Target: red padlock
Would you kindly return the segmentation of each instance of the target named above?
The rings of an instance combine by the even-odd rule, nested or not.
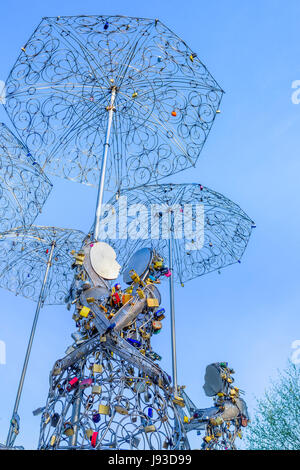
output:
[[[79,380],[77,377],[74,377],[74,378],[70,380],[66,388],[66,389],[68,392],[75,388],[76,385],[78,384]]]
[[[91,444],[94,449],[96,447],[98,432],[93,432],[91,439]]]
[[[112,296],[113,301],[115,304],[119,304],[121,300],[120,301],[120,297],[119,295],[116,291]]]

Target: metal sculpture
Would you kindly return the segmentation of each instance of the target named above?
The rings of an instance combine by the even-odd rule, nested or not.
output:
[[[248,243],[254,223],[239,206],[222,195],[199,184],[162,184],[122,191],[109,201],[105,207],[101,236],[113,246],[122,265],[127,266],[131,254],[143,246],[150,246],[160,254],[169,267],[172,274],[169,278],[170,284],[171,335],[173,379],[175,390],[177,389],[177,381],[175,321],[174,281],[179,282],[183,287],[185,282],[194,278],[225,267],[234,263],[239,263]]]
[[[24,229],[20,227],[0,234],[0,286],[13,292],[17,295],[21,295],[37,302],[37,306],[26,352],[13,412],[8,435],[6,443],[7,447],[12,447],[19,430],[19,422],[18,409],[34,337],[41,307],[45,304],[63,304],[73,278],[73,273],[69,262],[72,260],[71,249],[81,246],[84,235],[81,231],[51,227],[44,227],[33,226]]]
[[[177,408],[178,403],[182,407],[183,399],[175,395],[170,383],[170,378],[156,363],[162,358],[151,348],[151,336],[161,330],[164,315],[160,305],[161,299],[156,284],[168,270],[157,253],[150,249],[144,251],[135,264],[135,268],[127,271],[127,289],[122,289],[120,284],[109,285],[109,280],[117,277],[120,267],[115,261],[115,255],[108,245],[101,242],[95,243],[87,240],[82,250],[75,254],[76,277],[77,283],[71,289],[69,301],[75,305],[74,319],[77,330],[72,336],[74,340],[65,357],[56,362],[50,375],[50,389],[46,407],[36,411],[42,413],[39,449],[79,448],[86,449],[170,449],[189,448],[185,430]]]
[[[188,432],[196,430],[198,435],[205,431],[201,448],[204,450],[236,450],[236,446],[235,442],[237,437],[242,438],[242,429],[248,425],[249,417],[247,407],[245,400],[240,396],[244,393],[239,388],[233,385],[234,379],[232,375],[235,373],[233,369],[229,368],[227,362],[220,362],[211,364],[207,366],[205,376],[205,383],[203,387],[206,395],[213,398],[214,402],[214,406],[206,409],[198,409],[183,389],[181,392],[186,407],[180,411],[183,418],[185,431]]]
[[[21,225],[27,226],[32,224],[40,212],[52,188],[52,185],[30,153],[28,149],[14,135],[5,124],[0,123],[0,231],[5,231]]]
[[[195,165],[218,111],[223,91],[193,51],[175,34],[158,20],[117,16],[76,16],[68,17],[44,18],[24,46],[6,82],[6,110],[18,131],[41,165],[47,172],[83,183],[98,185],[98,196],[95,220],[94,239],[98,240],[99,223],[104,187],[114,190],[147,184]]]

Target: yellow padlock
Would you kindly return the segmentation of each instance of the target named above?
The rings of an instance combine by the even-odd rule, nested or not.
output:
[[[158,299],[154,298],[153,299],[149,298],[147,298],[147,306],[150,308],[157,307],[159,306],[159,302]]]
[[[92,368],[93,373],[101,373],[103,372],[103,368],[102,364],[93,364],[93,370]]]
[[[110,407],[108,405],[104,405],[100,404],[99,407],[98,412],[99,410],[99,414],[105,415],[109,415],[110,411]]]
[[[144,429],[145,433],[155,432],[156,430],[155,425],[148,425],[150,426],[146,426]]]
[[[184,407],[185,405],[185,403],[182,397],[176,396],[174,396],[173,403],[181,407]]]
[[[56,437],[57,436],[53,435],[50,440],[50,446],[54,446],[54,445],[56,441]]]
[[[138,288],[140,289],[137,289],[137,293],[140,299],[144,299],[145,297],[145,295],[142,289]]]
[[[79,313],[80,315],[81,316],[85,318],[88,317],[88,316],[90,312],[90,308],[83,306],[80,311]]]

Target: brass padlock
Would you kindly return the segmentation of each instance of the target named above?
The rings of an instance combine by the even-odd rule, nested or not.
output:
[[[144,428],[145,433],[155,432],[156,430],[155,425],[149,425]]]
[[[150,308],[158,307],[159,306],[159,302],[158,299],[154,298],[153,299],[151,298],[147,298],[147,306]]]
[[[92,388],[92,394],[101,394],[102,388],[102,387],[98,385],[94,385]]]
[[[109,415],[110,411],[110,407],[108,405],[104,405],[100,404],[98,410],[99,414],[105,415]]]
[[[182,397],[176,396],[174,396],[173,403],[181,407],[184,407],[185,405],[185,403]]]
[[[93,364],[93,370],[92,368],[93,373],[101,373],[103,372],[103,368],[102,364]]]
[[[115,407],[115,411],[120,414],[123,415],[128,415],[128,410],[125,408],[119,405],[116,405]]]

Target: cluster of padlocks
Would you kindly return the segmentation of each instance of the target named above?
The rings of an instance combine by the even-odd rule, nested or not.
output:
[[[76,332],[72,334],[74,342],[68,349],[65,357],[56,362],[50,375],[50,390],[46,406],[42,411],[39,449],[75,448],[92,449],[189,449],[187,432],[197,429],[206,431],[203,442],[203,448],[233,448],[235,438],[239,435],[242,419],[247,417],[246,407],[237,388],[232,386],[231,370],[222,362],[217,370],[218,383],[214,384],[217,378],[206,377],[208,383],[204,391],[210,396],[214,396],[214,408],[202,410],[196,409],[182,387],[175,391],[170,378],[158,365],[161,358],[151,347],[151,337],[161,330],[165,312],[161,305],[161,297],[157,287],[163,277],[168,277],[170,272],[160,256],[151,249],[145,248],[134,254],[123,274],[125,289],[118,282],[110,288],[110,281],[118,276],[120,267],[114,259],[113,250],[103,242],[92,243],[86,242],[82,250],[74,255],[75,280],[67,300],[75,310],[73,316],[76,326]]]

